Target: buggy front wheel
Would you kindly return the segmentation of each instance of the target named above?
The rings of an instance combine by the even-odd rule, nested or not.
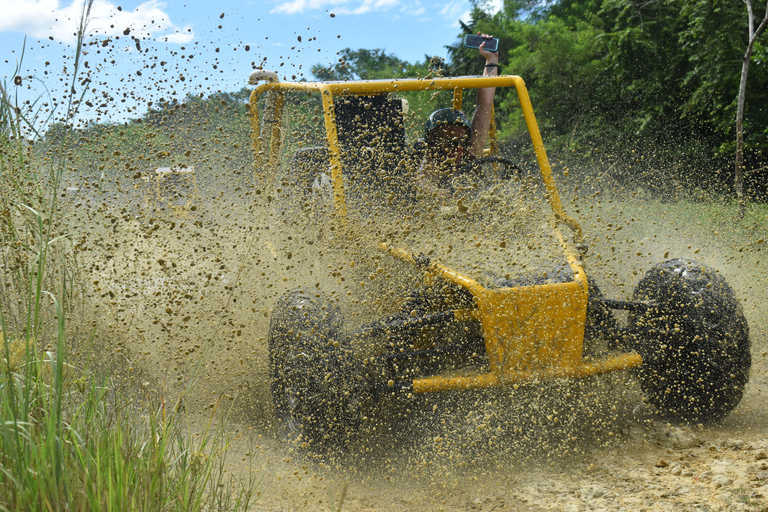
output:
[[[646,303],[647,308],[631,312],[628,319],[630,330],[636,338],[635,347],[643,356],[645,361],[639,370],[640,383],[650,402],[658,408],[662,416],[675,420],[689,422],[710,422],[722,419],[741,401],[749,375],[751,361],[748,325],[740,305],[723,277],[713,269],[690,260],[675,259],[655,266],[646,273],[634,291],[633,300]]]

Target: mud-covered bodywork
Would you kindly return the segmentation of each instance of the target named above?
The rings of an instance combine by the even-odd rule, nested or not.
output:
[[[581,262],[586,252],[579,223],[564,212],[523,80],[514,76],[313,83],[266,83],[255,88],[250,103],[256,175],[267,179],[256,186],[273,200],[275,227],[291,230],[318,251],[336,255],[332,261],[350,260],[349,266],[331,264],[316,272],[329,275],[285,296],[282,306],[314,312],[306,317],[275,310],[269,338],[271,354],[292,353],[279,364],[295,364],[299,374],[328,374],[327,385],[315,382],[310,398],[294,384],[272,386],[281,421],[296,428],[295,414],[302,415],[309,430],[299,433],[318,445],[341,423],[353,423],[362,397],[385,393],[418,393],[493,387],[534,379],[586,377],[641,366],[644,360],[657,360],[656,347],[647,335],[657,332],[640,322],[621,326],[611,312],[617,309],[647,312],[665,297],[630,302],[605,300]],[[417,172],[424,151],[419,129],[429,112],[438,108],[471,106],[471,92],[480,87],[515,87],[537,165],[535,170],[525,169],[499,155],[495,120],[491,124],[488,147],[471,172],[452,180],[450,197],[433,198],[419,187]],[[329,333],[319,312],[334,309],[335,326],[344,315],[344,331],[333,328],[334,339],[315,340],[320,346],[312,350],[300,349],[316,332]],[[680,413],[680,419],[707,419],[695,406]],[[325,395],[335,404],[319,413],[317,397]],[[343,361],[341,375],[328,370],[328,360]],[[279,382],[287,373],[274,362],[272,378]],[[313,413],[306,414],[307,400],[311,400]],[[738,385],[745,384],[748,367]],[[728,411],[738,402],[730,398]],[[665,371],[676,371],[673,363]]]

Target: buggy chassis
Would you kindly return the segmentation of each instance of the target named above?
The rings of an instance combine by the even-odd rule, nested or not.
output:
[[[710,268],[690,260],[676,259],[654,266],[639,284],[631,301],[610,300],[602,296],[593,279],[587,276],[582,261],[587,252],[579,223],[564,211],[523,79],[515,76],[280,83],[274,73],[258,70],[251,75],[250,84],[265,80],[250,96],[251,122],[255,167],[271,184],[281,163],[281,130],[285,92],[321,94],[328,159],[320,169],[330,173],[334,213],[330,221],[351,230],[346,197],[343,151],[334,103],[344,97],[395,94],[408,91],[452,90],[452,107],[460,110],[465,89],[514,87],[530,136],[551,213],[551,224],[573,278],[562,282],[509,283],[498,288],[482,286],[477,280],[407,249],[381,244],[380,249],[403,261],[411,263],[450,294],[447,309],[429,310],[417,291],[407,299],[403,312],[374,321],[344,335],[339,327],[337,306],[328,306],[321,294],[300,290],[287,294],[276,306],[270,325],[270,368],[274,402],[285,433],[316,447],[339,440],[328,432],[339,431],[341,423],[354,423],[356,396],[386,393],[422,393],[497,387],[536,379],[583,378],[620,370],[635,369],[648,396],[664,416],[685,421],[719,420],[737,405],[743,393],[751,362],[746,320],[727,283]],[[352,354],[351,340],[383,338],[395,349],[359,362]],[[612,350],[602,354],[585,354],[585,336],[606,338]],[[487,155],[498,157],[495,122],[491,123]],[[401,342],[431,332],[432,342],[426,347]],[[442,364],[428,364],[450,357],[464,361],[447,371]],[[629,321],[623,327],[613,314],[614,309],[629,311]],[[442,337],[441,330],[451,328],[463,335]],[[267,95],[262,114],[257,107],[262,93]],[[311,377],[314,373],[325,375],[325,383]],[[560,230],[564,225],[569,231],[570,239]]]

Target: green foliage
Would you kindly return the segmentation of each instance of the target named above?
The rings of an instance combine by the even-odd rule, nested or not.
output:
[[[517,44],[506,53],[506,66],[513,73],[525,77],[535,105],[541,128],[549,133],[568,137],[571,145],[576,143],[573,139],[575,133],[584,133],[594,128],[590,114],[595,109],[590,105],[595,99],[596,91],[590,87],[596,71],[595,39],[599,36],[592,27],[580,22],[581,30],[571,30],[563,20],[553,17],[548,20],[531,24],[516,22]],[[512,137],[516,134],[524,133],[526,129],[518,108],[519,102],[512,90],[500,99],[500,112],[504,114],[499,121],[502,137]]]
[[[61,123],[54,124],[47,130],[38,150],[39,154],[53,154],[65,146],[77,162],[67,174],[68,185],[95,187],[103,192],[131,194],[141,177],[153,173],[156,168],[176,166],[182,167],[195,166],[197,175],[208,175],[210,158],[203,157],[217,146],[242,147],[249,145],[247,101],[251,92],[244,88],[234,93],[217,92],[204,98],[190,94],[181,101],[164,102],[151,105],[143,117],[120,124],[94,124],[82,129],[73,129]],[[250,163],[240,161],[237,166],[247,167]],[[114,185],[129,183],[127,188]]]
[[[388,54],[382,49],[369,50],[365,49],[353,50],[347,48],[339,52],[339,62],[332,67],[328,67],[318,64],[312,67],[312,73],[317,79],[327,81],[333,80],[378,79],[424,76],[427,74],[427,65],[411,64],[398,58],[392,54]]]
[[[480,3],[475,3],[470,22],[463,25],[463,32],[488,32],[500,38],[502,73],[521,75],[525,80],[548,147],[557,155],[588,156],[598,152],[613,161],[630,160],[637,166],[632,179],[640,186],[643,174],[689,186],[723,185],[732,165],[736,97],[747,33],[745,7],[740,3],[671,0],[656,2],[621,0],[560,1],[546,3],[506,2],[503,10],[490,16]],[[764,40],[757,47],[749,78],[745,127],[747,138],[747,168],[765,169],[766,157],[763,153],[768,140],[768,110],[760,107],[768,101],[768,65]],[[514,147],[527,136],[513,95],[498,93],[495,104],[502,136]],[[457,74],[479,74],[482,63],[477,53],[461,48],[459,40],[449,49],[450,69]],[[750,174],[753,197],[768,188],[768,177],[765,171]]]
[[[226,478],[222,471],[228,442],[223,435],[223,426],[210,423],[196,439],[184,430],[185,418],[176,406],[166,405],[163,397],[147,397],[147,402],[139,406],[117,390],[113,382],[85,377],[76,378],[74,369],[65,363],[64,328],[62,324],[55,352],[38,355],[33,341],[9,337],[4,338],[5,355],[0,376],[0,510],[193,510],[246,510],[253,497],[255,482]]]
[[[693,115],[710,126],[712,130],[732,138],[734,133],[735,104],[740,75],[735,73],[737,58],[744,51],[742,42],[746,27],[743,9],[734,9],[730,5],[711,2],[686,2],[682,7],[682,12],[688,20],[686,29],[680,33],[679,38],[683,51],[690,54],[690,68],[684,79],[684,85],[690,88],[692,92],[682,107],[683,116]],[[759,90],[752,89],[751,94],[759,93]],[[728,118],[721,115],[725,112],[729,113]]]
[[[400,76],[407,69],[407,63],[392,55],[387,55],[384,49],[377,49],[369,50],[365,49],[353,50],[346,48],[340,52],[339,62],[331,68],[324,67],[318,64],[312,67],[313,76],[321,80],[340,80],[386,78]]]

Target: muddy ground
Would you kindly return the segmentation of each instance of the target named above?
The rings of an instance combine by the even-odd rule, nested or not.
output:
[[[631,371],[573,383],[538,383],[514,389],[415,399],[392,417],[380,411],[361,427],[361,435],[344,454],[325,459],[303,457],[277,438],[268,384],[266,340],[270,311],[280,294],[299,286],[333,286],[342,268],[349,270],[363,255],[354,247],[336,254],[330,264],[317,238],[281,232],[273,209],[264,207],[264,199],[241,190],[209,191],[202,184],[200,207],[183,218],[161,211],[139,211],[94,195],[81,197],[70,219],[79,226],[74,244],[80,268],[80,286],[87,297],[102,367],[123,377],[137,389],[177,397],[185,387],[192,386],[184,404],[193,425],[202,425],[209,416],[226,411],[227,426],[233,436],[229,471],[237,478],[254,475],[261,481],[254,510],[335,510],[343,497],[342,511],[432,510],[768,510],[768,406],[766,402],[768,315],[764,302],[768,288],[763,247],[755,241],[765,237],[768,227],[759,217],[746,232],[730,230],[717,204],[661,203],[653,199],[625,194],[614,197],[569,196],[565,208],[581,220],[590,245],[587,267],[608,297],[627,299],[647,268],[669,257],[691,257],[720,269],[742,302],[751,331],[753,366],[744,401],[720,425],[677,425],[666,424],[646,403]]]

